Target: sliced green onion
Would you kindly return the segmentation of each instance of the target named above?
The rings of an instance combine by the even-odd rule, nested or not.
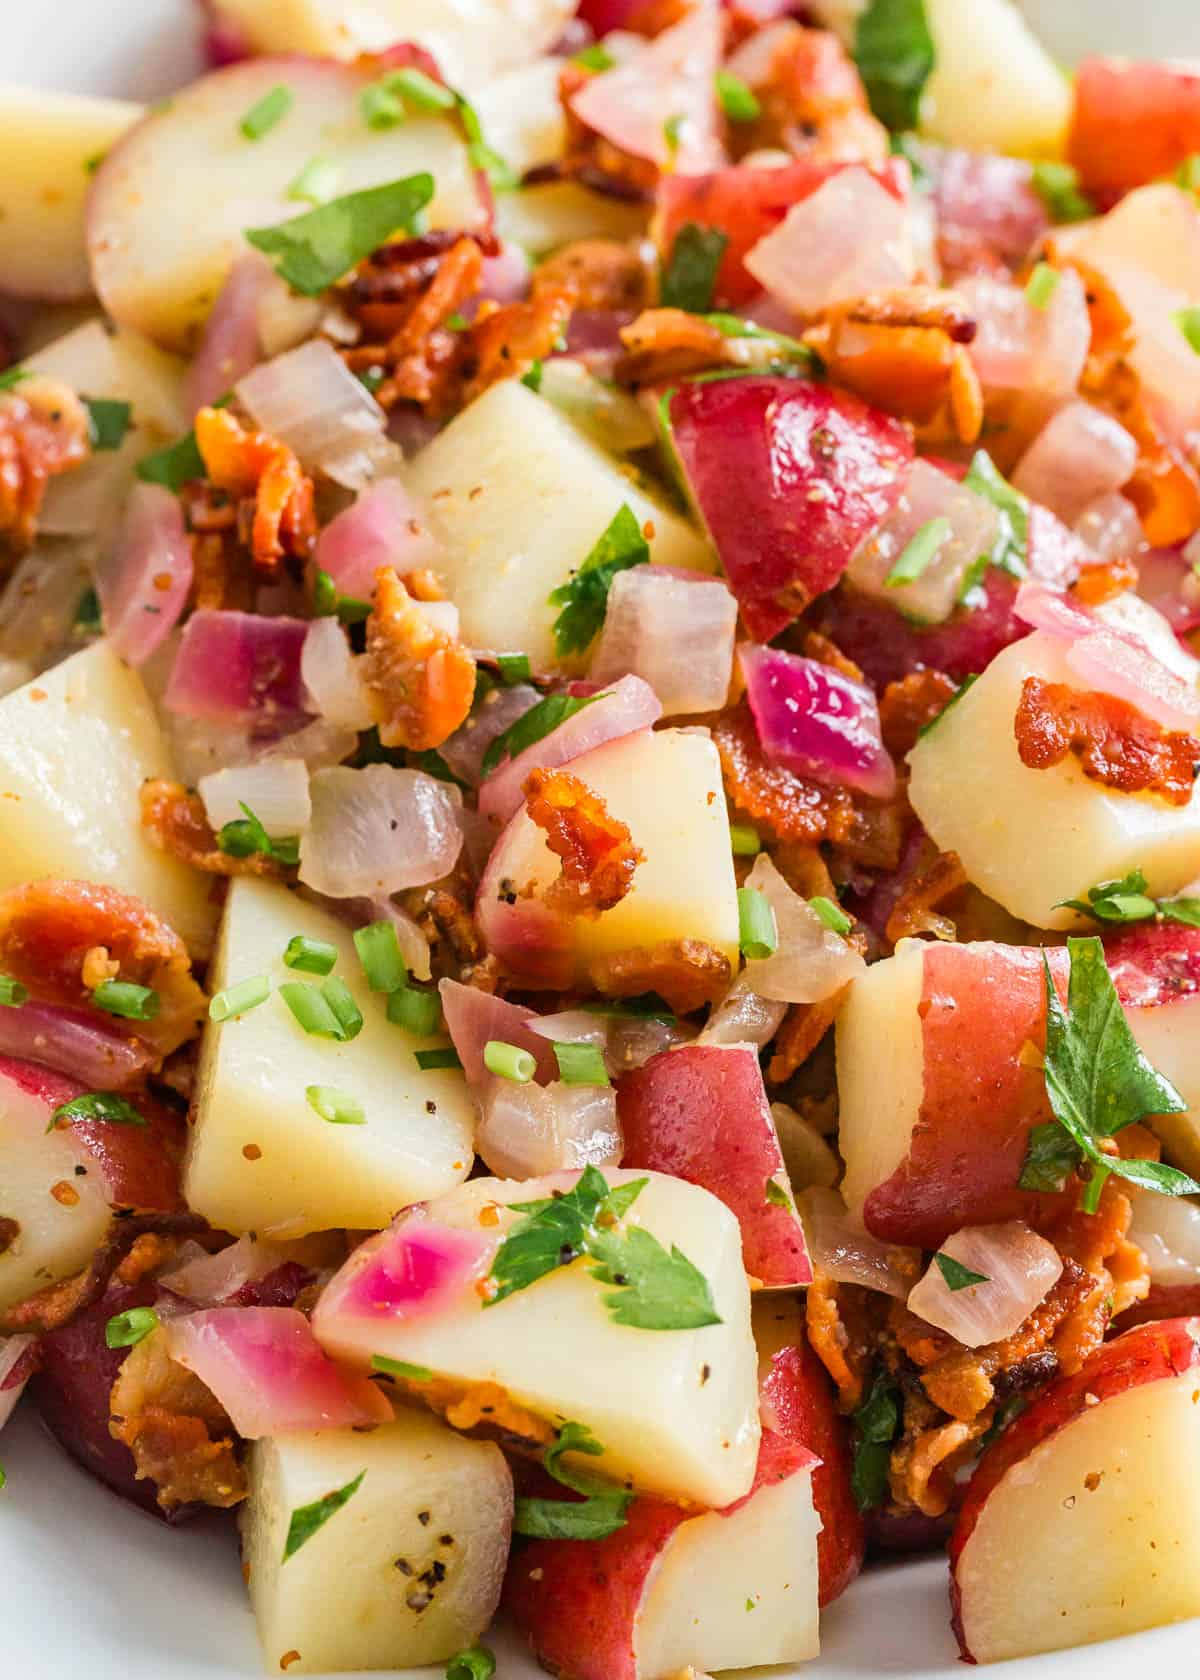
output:
[[[453,1655],[448,1661],[445,1672],[445,1680],[491,1680],[496,1672],[496,1661],[491,1649],[477,1644]]]
[[[761,850],[761,839],[756,829],[749,825],[730,824],[730,840],[733,854],[739,856],[756,856]]]
[[[818,895],[808,899],[808,904],[826,926],[843,937],[851,931],[853,925],[852,921],[834,901],[824,896]]]
[[[32,376],[29,369],[21,365],[17,364],[0,372],[0,391],[6,391],[15,388],[18,384]]]
[[[1182,309],[1175,313],[1174,320],[1193,351],[1200,355],[1200,306],[1191,306]]]
[[[318,569],[315,574],[313,582],[313,614],[318,617],[332,616],[336,614],[338,599],[338,590],[332,577],[326,570]]]
[[[147,1307],[135,1307],[112,1317],[107,1321],[105,1328],[105,1344],[110,1349],[127,1348],[135,1346],[158,1327],[160,1320],[154,1309]]]
[[[339,1039],[345,1037],[338,1019],[328,1002],[317,987],[299,982],[285,982],[278,987],[279,994],[303,1030],[310,1035]]]
[[[531,674],[530,658],[521,652],[511,654],[498,654],[497,663],[502,683],[507,686],[529,681]]]
[[[243,136],[248,140],[256,141],[262,138],[282,120],[294,103],[294,95],[286,85],[281,84],[274,87],[250,108],[241,119],[238,126]]]
[[[491,1040],[486,1043],[483,1054],[484,1063],[489,1072],[516,1083],[528,1083],[533,1079],[538,1064],[531,1053],[507,1042]]]
[[[297,934],[290,939],[284,953],[284,964],[291,969],[325,976],[332,971],[337,961],[338,953],[334,944]]]
[[[396,1360],[380,1355],[373,1355],[371,1361],[372,1370],[376,1373],[399,1377],[412,1382],[428,1383],[433,1381],[434,1373],[429,1368],[403,1361]]]
[[[237,1017],[257,1007],[268,998],[270,991],[270,981],[266,975],[258,975],[242,981],[215,994],[209,1003],[209,1019],[218,1023]]]
[[[440,1001],[436,992],[422,990],[406,985],[395,991],[388,998],[386,1008],[388,1021],[417,1036],[428,1037],[437,1030],[441,1016]]]
[[[755,888],[743,887],[737,893],[739,920],[739,942],[742,953],[750,959],[762,959],[774,953],[778,947],[778,933],[774,910],[765,895]]]
[[[7,1477],[1,1465],[0,1467],[0,1492],[7,1486]]]
[[[394,992],[405,985],[409,974],[400,948],[395,926],[390,920],[378,920],[356,931],[353,936],[357,952],[371,990],[387,994]]]
[[[595,42],[581,49],[572,55],[571,62],[598,73],[615,67],[616,60],[608,49],[600,42]]]
[[[332,977],[324,982],[320,989],[321,995],[338,1024],[338,1036],[344,1041],[349,1041],[357,1037],[363,1027],[364,1019],[348,986],[340,978]]]
[[[452,1046],[447,1047],[413,1052],[417,1065],[422,1071],[430,1071],[442,1069],[462,1069],[462,1063],[458,1053]]]
[[[665,122],[663,126],[663,134],[669,154],[673,157],[678,150],[685,118],[679,114],[672,114]]]
[[[1041,310],[1047,308],[1057,289],[1062,277],[1059,271],[1045,263],[1037,263],[1025,287],[1025,295],[1029,303],[1034,307]]]
[[[362,1104],[355,1098],[332,1087],[313,1084],[306,1087],[305,1095],[309,1106],[324,1120],[329,1123],[357,1125],[365,1124],[365,1114]]]
[[[309,161],[287,187],[287,196],[290,200],[322,205],[336,196],[340,185],[342,172],[340,167],[328,159],[317,157]]]
[[[112,1015],[133,1020],[152,1020],[158,1015],[161,1006],[158,994],[153,989],[130,982],[106,980],[93,990],[91,997],[96,1006]]]
[[[360,110],[364,121],[368,127],[374,130],[385,130],[399,125],[405,120],[406,114],[402,100],[383,82],[375,82],[363,89],[360,95]]]
[[[340,623],[347,626],[363,622],[370,616],[372,609],[372,602],[348,596],[340,596],[336,608],[336,615]]]
[[[521,377],[519,382],[535,393],[539,393],[542,386],[544,374],[544,362],[540,359],[535,359],[527,371]]]
[[[583,1085],[606,1086],[611,1083],[603,1056],[598,1046],[587,1043],[573,1043],[553,1041],[552,1045],[561,1081],[569,1085]]]
[[[452,109],[456,103],[454,92],[415,67],[405,67],[389,72],[383,79],[389,90],[401,97],[416,110],[430,112]]]
[[[19,1007],[28,999],[28,990],[22,983],[9,976],[0,976],[0,1006],[9,1007]]]
[[[946,517],[940,516],[930,520],[920,527],[906,545],[884,580],[886,587],[897,588],[916,581],[932,562],[941,548],[952,535],[952,526]]]
[[[724,115],[733,123],[754,122],[761,114],[761,105],[753,90],[739,77],[726,69],[720,69],[716,72],[715,83],[717,97]]]

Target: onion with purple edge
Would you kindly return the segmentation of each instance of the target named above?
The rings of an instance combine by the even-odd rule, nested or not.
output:
[[[896,768],[882,741],[878,704],[872,690],[819,661],[758,644],[744,644],[738,649],[750,706],[764,754],[772,762],[827,785],[846,787],[883,800],[895,792]]]

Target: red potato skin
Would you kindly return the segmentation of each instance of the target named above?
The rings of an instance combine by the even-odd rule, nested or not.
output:
[[[766,1183],[786,1174],[756,1054],[742,1047],[688,1046],[659,1054],[618,1082],[618,1112],[625,1140],[624,1167],[666,1173],[705,1188],[725,1203],[740,1221],[746,1270],[767,1287],[806,1285],[813,1277],[802,1229],[794,1211],[766,1201]]]
[[[1079,172],[1082,185],[1107,205],[1131,189],[1171,175],[1190,154],[1200,151],[1200,73],[1174,64],[1138,62],[1092,57],[1081,62],[1075,78],[1075,99],[1067,146],[1068,159]]]
[[[682,385],[668,399],[672,437],[680,467],[715,544],[749,633],[757,640],[769,641],[840,578],[860,542],[886,517],[898,500],[914,453],[910,433],[901,423],[848,394],[803,380],[762,376]]]
[[[1053,1382],[1003,1433],[982,1457],[971,1479],[949,1546],[951,1581],[952,1622],[964,1661],[973,1662],[963,1627],[961,1597],[956,1578],[957,1567],[986,1502],[1010,1469],[1024,1460],[1037,1447],[1091,1407],[1141,1385],[1195,1371],[1200,1381],[1200,1317],[1185,1317],[1139,1326],[1100,1347],[1075,1375]]]
[[[1123,1330],[1171,1319],[1200,1315],[1200,1283],[1186,1284],[1152,1285],[1147,1298],[1136,1304],[1120,1316],[1119,1324]]]
[[[648,1498],[639,1498],[628,1508],[626,1526],[600,1541],[532,1541],[513,1554],[504,1588],[504,1603],[541,1665],[568,1680],[636,1680],[635,1622],[655,1563],[679,1526],[701,1513]],[[763,1434],[754,1484],[747,1496],[724,1509],[723,1516],[734,1513],[761,1488],[812,1467],[813,1453],[767,1429]]]

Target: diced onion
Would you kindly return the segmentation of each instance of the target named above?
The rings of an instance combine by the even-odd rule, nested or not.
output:
[[[1131,502],[1119,493],[1111,492],[1100,496],[1086,505],[1074,520],[1074,531],[1088,546],[1101,563],[1137,555],[1145,547],[1141,523]],[[1146,592],[1146,598],[1154,601],[1154,596]],[[1139,557],[1139,577],[1143,568]]]
[[[482,1099],[482,1114],[475,1145],[490,1171],[499,1176],[524,1179],[562,1170],[577,1170],[589,1164],[600,1166],[618,1164],[623,1152],[623,1141],[617,1113],[615,1089],[611,1086],[569,1085],[557,1081],[547,1085],[521,1084],[502,1078],[490,1077]]]
[[[1138,451],[1136,440],[1117,421],[1085,401],[1073,401],[1056,411],[1018,462],[1012,476],[1013,485],[1031,500],[1045,504],[1068,524],[1074,524],[1091,503],[1116,491],[1129,480],[1136,464]]]
[[[329,573],[340,594],[363,600],[371,599],[375,584],[375,574],[379,567],[393,567],[401,574],[439,566],[442,550],[420,505],[397,478],[384,478],[358,496],[355,502],[332,519],[319,535],[315,556],[316,567]]]
[[[770,1108],[789,1180],[795,1194],[810,1188],[833,1188],[841,1173],[841,1164],[834,1150],[812,1122],[786,1103],[772,1102]]]
[[[312,819],[300,845],[300,880],[332,898],[372,897],[426,884],[449,873],[462,847],[462,833],[457,821],[456,798],[447,784],[419,771],[375,763],[359,770],[341,766],[317,772],[311,779]]]
[[[478,786],[482,778],[482,761],[492,741],[496,739],[540,700],[539,691],[530,684],[492,688],[456,732],[445,741],[440,749],[443,758],[455,775],[472,786]]]
[[[300,663],[308,622],[290,617],[267,617],[239,611],[202,609],[192,613],[184,628],[164,698],[166,710],[225,723],[261,723],[286,719],[294,725],[305,712]]]
[[[852,1225],[839,1192],[823,1188],[809,1188],[798,1197],[797,1203],[814,1273],[831,1281],[851,1283],[901,1300],[907,1297],[920,1268],[920,1258],[918,1250],[886,1244]]]
[[[166,1273],[159,1274],[157,1281],[163,1289],[201,1305],[218,1305],[230,1301],[246,1284],[258,1281],[292,1260],[294,1251],[283,1245],[248,1234],[216,1253],[210,1253],[193,1245],[194,1253],[183,1258],[184,1263]]]
[[[136,483],[128,493],[123,518],[115,541],[109,548],[102,544],[94,573],[106,634],[115,651],[130,664],[140,665],[159,647],[174,628],[185,607],[193,579],[193,557],[179,498],[160,485]]]
[[[184,398],[188,413],[194,415],[200,408],[221,400],[259,361],[263,352],[259,328],[259,309],[262,296],[280,284],[266,256],[248,247],[232,266],[208,318],[200,344],[184,380]]]
[[[914,266],[907,208],[863,167],[843,169],[790,209],[783,221],[752,247],[743,260],[747,270],[772,296],[798,317],[814,316],[834,303],[907,284],[913,278]]]
[[[1091,330],[1084,284],[1073,269],[1065,269],[1045,308],[1035,308],[1021,287],[982,274],[958,279],[954,288],[965,297],[977,322],[977,332],[968,349],[985,391],[1012,391],[1049,401],[1064,401],[1075,393],[1090,346]]]
[[[868,687],[817,661],[758,644],[742,643],[738,650],[751,710],[763,751],[770,760],[828,785],[852,787],[877,798],[889,798],[895,787],[895,765],[883,744],[877,699]]]
[[[723,581],[647,565],[618,572],[610,588],[605,623],[589,668],[590,679],[605,686],[630,673],[642,678],[656,694],[665,716],[716,711],[724,705],[730,683],[737,618],[737,602]]]
[[[1132,1196],[1133,1212],[1127,1236],[1145,1255],[1152,1285],[1194,1285],[1200,1282],[1200,1202],[1139,1191]]]
[[[765,852],[758,856],[745,884],[763,894],[775,915],[779,946],[769,957],[746,960],[743,978],[750,989],[763,998],[785,1003],[816,1003],[833,995],[866,971],[864,957],[839,934],[830,928],[804,898],[794,892]]]
[[[301,657],[301,672],[306,693],[314,711],[335,725],[356,732],[370,728],[374,720],[367,693],[360,674],[360,658],[352,652],[345,630],[335,617],[325,617],[313,621],[308,628]]]
[[[999,530],[997,508],[986,498],[920,458],[911,467],[901,498],[882,525],[860,546],[851,559],[846,577],[859,591],[891,605],[908,616],[927,623],[943,623],[957,607],[965,577],[981,557],[991,550]],[[946,532],[929,562],[911,582],[889,585],[888,578],[913,539],[935,518],[946,521]]]
[[[529,1023],[529,1030],[551,1042],[590,1044],[603,1049],[607,1043],[609,1018],[582,1009],[565,1011],[542,1017],[534,1016]]]
[[[988,1281],[952,1290],[935,1258],[922,1278],[908,1295],[908,1309],[921,1319],[941,1329],[967,1347],[980,1347],[1006,1338],[1015,1333],[1058,1280],[1063,1270],[1063,1261],[1054,1246],[1019,1220],[999,1224],[964,1228],[947,1238],[938,1252]]]
[[[243,804],[253,811],[271,838],[293,837],[305,831],[311,817],[308,769],[301,758],[279,757],[249,767],[224,769],[201,778],[198,788],[211,827],[218,832],[225,824],[244,818]]]
[[[612,1076],[616,1077],[640,1067],[666,1049],[695,1040],[697,1036],[695,1027],[684,1021],[667,1021],[653,1017],[610,1017],[606,1062]]]
[[[532,1009],[450,979],[440,981],[439,990],[447,1028],[462,1063],[466,1080],[476,1090],[481,1089],[490,1077],[483,1060],[486,1043],[496,1041],[511,1044],[534,1055],[537,1065],[537,1078],[545,1083],[555,1077],[556,1065],[550,1045],[545,1038],[535,1033],[532,1025],[538,1018]]]
[[[700,1035],[700,1042],[721,1045],[748,1044],[761,1049],[775,1036],[787,1013],[787,1003],[766,998],[755,992],[748,977],[741,975],[733,984],[720,1004],[713,1010]]]
[[[254,369],[236,383],[237,397],[260,429],[290,445],[306,471],[318,471],[347,488],[361,489],[400,464],[400,452],[386,435],[386,414],[325,339],[313,339]]]

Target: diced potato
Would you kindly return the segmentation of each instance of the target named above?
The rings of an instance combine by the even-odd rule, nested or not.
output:
[[[0,219],[5,233],[0,248],[0,292],[41,301],[85,298],[91,290],[85,235],[85,200],[94,169],[116,139],[139,119],[142,107],[129,103],[13,86],[0,88],[0,153],[6,161],[0,181]]]
[[[852,983],[837,1018],[836,1037],[839,1108],[839,1149],[847,1165],[840,1190],[851,1214],[860,1220],[866,1196],[876,1187],[889,1181],[909,1152],[914,1122],[921,1110],[924,1093],[924,1052],[922,1024],[918,1011],[924,980],[924,942],[902,939],[892,958],[873,964]]]
[[[973,0],[969,7],[960,0],[925,0],[925,8],[936,50],[936,64],[925,90],[921,127],[930,137],[955,146],[1038,157],[1061,155],[1071,108],[1070,84],[1041,45],[1011,0]]]
[[[561,159],[565,145],[565,119],[558,89],[562,59],[549,56],[489,79],[478,91],[474,101],[488,141],[518,175]]]
[[[1149,1123],[1163,1144],[1165,1156],[1192,1176],[1200,1179],[1200,998],[1185,995],[1152,1007],[1127,1007],[1126,1013],[1135,1038],[1152,1065],[1170,1080],[1188,1106],[1186,1112],[1154,1116]]]
[[[720,1508],[747,1493],[753,1479],[759,1438],[755,1350],[750,1325],[750,1301],[737,1220],[711,1193],[673,1177],[605,1169],[610,1186],[646,1175],[649,1181],[627,1213],[628,1223],[649,1230],[668,1251],[675,1244],[706,1277],[721,1323],[690,1330],[654,1331],[617,1323],[604,1304],[606,1291],[585,1264],[570,1264],[486,1308],[471,1281],[409,1312],[365,1306],[354,1284],[377,1248],[395,1242],[396,1230],[362,1246],[327,1288],[314,1312],[314,1331],[330,1353],[367,1370],[376,1353],[429,1369],[452,1385],[496,1384],[517,1405],[558,1427],[567,1418],[587,1425],[605,1450],[586,1465],[613,1479],[680,1501]],[[500,1235],[519,1218],[508,1206],[546,1196],[572,1181],[562,1175],[540,1180],[475,1179],[429,1206],[422,1233],[443,1225]]]
[[[442,1662],[477,1641],[495,1613],[507,1560],[513,1509],[512,1475],[498,1446],[465,1439],[421,1412],[402,1412],[393,1424],[365,1432],[341,1429],[255,1441],[249,1459],[250,1492],[241,1517],[248,1582],[267,1670],[271,1673],[395,1669]],[[363,1472],[363,1480],[353,1495],[286,1562],[283,1555],[293,1513],[354,1481]]]
[[[1040,631],[1004,650],[956,705],[917,744],[910,755],[912,805],[939,849],[958,852],[970,881],[1015,916],[1043,928],[1081,928],[1084,920],[1072,911],[1054,908],[1062,900],[1085,897],[1087,887],[1141,867],[1153,896],[1169,896],[1194,879],[1200,848],[1200,784],[1186,807],[1173,806],[1157,796],[1116,792],[1088,778],[1074,756],[1049,769],[1030,769],[1021,763],[1013,731],[1024,678],[1032,675],[1076,687],[1082,686],[1066,664],[1061,642]]]
[[[644,205],[596,193],[572,180],[533,186],[496,197],[496,228],[500,237],[523,246],[532,256],[539,257],[576,240],[601,237],[625,241],[645,234],[648,216]]]
[[[549,404],[514,379],[493,386],[454,420],[411,461],[407,482],[427,503],[449,546],[442,568],[452,598],[460,611],[462,637],[471,645],[527,653],[536,671],[552,670],[557,662],[552,627],[557,611],[546,598],[579,567],[625,502],[641,522],[652,521],[651,555],[656,563],[712,572],[714,553],[697,531],[647,493]]]
[[[0,700],[0,889],[45,876],[84,879],[114,886],[145,901],[178,932],[195,955],[208,953],[216,918],[208,878],[153,847],[140,826],[139,790],[144,780],[171,774],[160,729],[141,679],[100,641]]]
[[[273,988],[268,1000],[242,1017],[205,1026],[184,1188],[187,1204],[221,1230],[290,1237],[337,1227],[379,1229],[410,1203],[446,1192],[466,1177],[473,1160],[474,1110],[461,1072],[455,1069],[420,1070],[413,1053],[438,1041],[415,1037],[387,1021],[383,995],[370,992],[349,931],[336,919],[277,885],[243,877],[232,882],[210,980],[213,992],[258,975],[267,975]],[[366,1023],[357,1038],[343,1043],[305,1033],[278,992],[281,982],[318,981],[285,967],[282,954],[294,934],[325,941],[338,949],[334,974],[349,986]],[[365,1124],[335,1124],[322,1119],[305,1098],[308,1086],[329,1086],[362,1104]]]

